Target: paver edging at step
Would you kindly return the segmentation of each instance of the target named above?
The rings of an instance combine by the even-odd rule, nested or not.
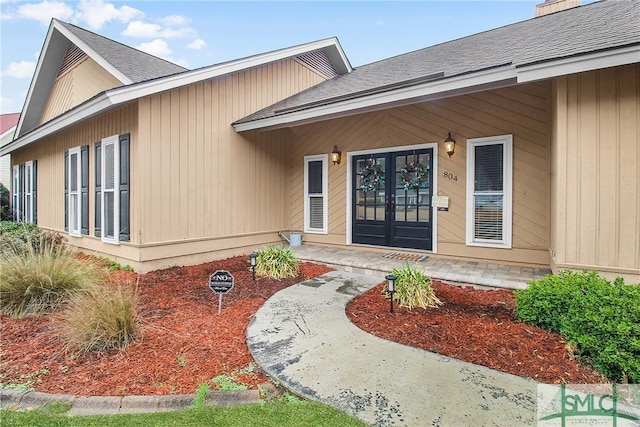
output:
[[[74,415],[93,415],[145,413],[177,411],[189,408],[195,400],[195,394],[184,395],[92,396],[78,396],[62,394],[52,394],[40,392],[0,389],[0,409],[37,409],[49,404],[57,402],[67,402],[72,405],[67,414]],[[202,405],[220,407],[247,404],[258,404],[261,400],[261,387],[257,390],[229,391],[212,390],[208,392]]]

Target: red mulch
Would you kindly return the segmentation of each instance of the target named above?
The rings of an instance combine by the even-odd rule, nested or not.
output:
[[[495,369],[550,384],[567,383],[599,383],[604,381],[598,373],[582,365],[571,357],[561,336],[515,320],[515,297],[511,290],[484,290],[449,285],[434,280],[433,287],[436,295],[444,304],[438,308],[408,310],[394,304],[394,314],[390,313],[390,301],[382,293],[382,284],[351,301],[347,307],[347,314],[353,323],[365,331],[382,338]]]
[[[254,284],[244,256],[225,260],[188,267],[176,267],[141,275],[120,271],[112,273],[121,280],[137,281],[140,298],[139,316],[143,326],[143,339],[123,351],[116,350],[100,354],[79,355],[66,353],[54,330],[52,316],[44,315],[18,319],[0,316],[0,383],[33,383],[38,391],[79,395],[148,395],[193,393],[199,384],[248,366],[252,360],[245,342],[245,330],[256,310],[274,293],[292,284],[331,271],[329,267],[303,262],[299,278],[280,281],[259,278]],[[514,298],[511,290],[488,291],[457,287],[435,282],[434,289],[445,305],[438,309],[416,309],[412,311],[397,307],[394,314],[389,313],[389,301],[380,295],[381,288],[377,287],[352,301],[347,308],[348,315],[355,324],[366,331],[384,338],[548,383],[573,382],[595,383],[601,380],[599,375],[570,359],[560,336],[514,321]],[[208,287],[208,276],[217,269],[230,270],[235,278],[235,286],[223,299],[222,315],[217,315],[217,296]],[[258,370],[237,379],[253,388],[267,379]]]
[[[53,330],[52,315],[31,316],[25,319],[13,319],[7,316],[1,316],[0,383],[25,383],[31,379],[37,391],[78,395],[152,395],[193,393],[199,385],[223,374],[247,367],[253,361],[245,343],[245,330],[256,310],[274,293],[297,282],[311,278],[332,270],[328,267],[309,263],[301,263],[301,272],[298,278],[279,281],[259,277],[254,284],[245,257],[234,257],[226,260],[188,267],[177,267],[156,271],[139,276],[138,292],[140,297],[139,316],[143,325],[143,339],[123,351],[114,350],[103,354],[77,355],[66,353]],[[222,314],[218,315],[218,297],[208,287],[208,275],[219,269],[229,270],[235,277],[235,287],[222,298]],[[253,374],[241,375],[237,380],[252,387],[268,380],[256,370]],[[138,275],[131,272],[118,271],[114,274],[123,280],[130,279],[134,284]]]

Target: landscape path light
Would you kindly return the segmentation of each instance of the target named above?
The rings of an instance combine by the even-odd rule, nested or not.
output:
[[[252,276],[254,282],[256,279],[255,273],[256,265],[257,254],[254,252],[252,252],[249,256],[250,264],[252,271]]]
[[[384,277],[387,281],[387,292],[389,293],[390,299],[390,313],[394,313],[393,299],[393,295],[395,292],[395,282],[397,278],[395,275],[391,274]]]

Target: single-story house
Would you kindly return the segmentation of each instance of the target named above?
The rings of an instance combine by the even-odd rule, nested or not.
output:
[[[555,0],[540,4],[537,17],[352,69],[337,39],[330,38],[190,71],[57,19],[51,23],[13,142],[0,149],[0,156],[11,152],[14,168],[29,185],[16,198],[23,220],[64,233],[78,248],[107,255],[141,270],[199,262],[246,252],[262,245],[280,242],[279,230],[302,230],[305,244],[406,249],[462,259],[514,263],[553,268],[590,269],[640,282],[640,1],[607,0],[575,7],[572,0]]]

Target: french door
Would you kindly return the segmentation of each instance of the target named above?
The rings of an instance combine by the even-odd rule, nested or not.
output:
[[[352,218],[352,242],[356,243],[415,249],[432,250],[432,216],[431,201],[433,189],[433,148],[426,149],[359,155],[352,158],[353,183]]]

